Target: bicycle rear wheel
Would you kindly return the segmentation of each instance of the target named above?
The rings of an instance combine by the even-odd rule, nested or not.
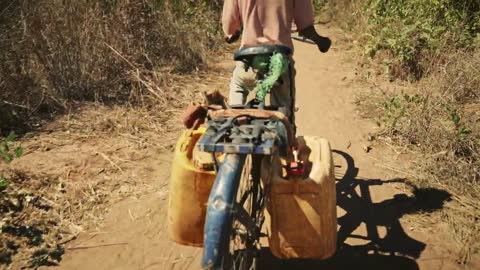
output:
[[[260,182],[260,158],[234,154],[227,154],[219,169],[215,182],[209,197],[205,227],[204,252],[203,250],[202,267],[206,270],[255,270],[259,249],[260,230],[263,224],[263,192]]]
[[[225,251],[224,270],[256,270],[260,251],[260,241],[261,229],[264,221],[263,210],[264,202],[263,191],[260,180],[260,166],[261,156],[249,156],[245,163],[242,174],[236,200],[236,206],[232,222],[232,227],[228,249]]]
[[[223,270],[224,268],[226,251],[231,233],[231,226],[234,215],[234,208],[237,194],[246,157],[246,155],[231,154],[227,154],[219,167],[218,173],[208,199],[208,205],[206,214],[204,244],[202,260],[202,268],[205,270]]]

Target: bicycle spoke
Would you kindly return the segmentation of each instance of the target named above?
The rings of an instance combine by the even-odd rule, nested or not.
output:
[[[251,190],[250,190],[246,192],[245,192],[240,200],[240,202],[238,204],[242,206],[244,205],[251,193]]]
[[[257,225],[252,219],[249,214],[243,207],[238,204],[237,204],[234,206],[236,215],[239,222],[246,227],[247,231],[250,231],[250,233],[254,234],[253,237],[257,236],[256,235]]]

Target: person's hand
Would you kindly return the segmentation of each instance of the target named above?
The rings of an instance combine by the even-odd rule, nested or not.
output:
[[[324,53],[328,52],[330,48],[332,43],[330,39],[327,37],[325,37],[319,36],[315,41],[319,49],[322,53]]]
[[[328,37],[324,37],[318,34],[313,25],[311,25],[307,27],[298,31],[300,36],[308,39],[311,40],[316,43],[319,49],[322,53],[327,53],[330,48],[332,43],[330,39]]]
[[[240,37],[241,33],[238,29],[234,34],[227,36],[225,36],[225,41],[229,44],[236,42]]]

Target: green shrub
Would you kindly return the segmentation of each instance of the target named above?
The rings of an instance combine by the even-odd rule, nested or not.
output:
[[[20,158],[23,154],[23,148],[20,146],[16,146],[15,143],[16,136],[14,132],[10,132],[10,134],[5,138],[1,138],[0,136],[0,158],[3,162],[8,163],[12,162],[15,158]],[[2,175],[0,175],[0,192],[7,188],[9,183],[7,179]]]
[[[476,0],[459,1],[455,0],[395,0],[391,1],[377,0],[366,0],[364,6],[365,11],[369,16],[367,22],[367,30],[368,42],[366,47],[368,55],[374,56],[380,51],[387,51],[390,55],[386,63],[390,68],[392,75],[398,77],[418,79],[424,75],[432,63],[438,63],[438,59],[443,55],[460,48],[470,48],[478,41],[480,29],[480,1]]]
[[[16,147],[14,146],[14,142],[16,138],[16,136],[14,132],[10,132],[10,134],[5,138],[0,138],[0,159],[7,163],[9,163],[14,160],[13,159],[17,157],[17,158],[23,155],[23,151],[22,147],[18,146]]]

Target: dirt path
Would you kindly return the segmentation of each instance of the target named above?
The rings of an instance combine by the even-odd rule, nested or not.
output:
[[[407,270],[420,269],[460,269],[453,261],[455,254],[451,254],[444,237],[434,234],[442,225],[420,226],[404,216],[424,208],[415,204],[412,196],[401,179],[404,175],[383,169],[384,165],[398,162],[396,153],[376,146],[367,154],[364,149],[369,143],[367,134],[375,130],[375,124],[355,116],[354,94],[364,87],[356,82],[355,65],[344,52],[344,46],[334,48],[330,53],[321,55],[313,45],[296,42],[296,54],[298,106],[298,125],[300,134],[321,136],[330,140],[335,151],[338,183],[338,196],[339,236],[343,243],[335,258],[326,262],[317,263],[297,262],[284,263],[276,260],[266,252],[263,269],[345,269],[354,266],[358,269],[399,269]],[[170,165],[170,155],[159,158],[158,164],[150,164],[158,169],[152,174],[151,183],[157,188],[139,199],[129,199],[115,205],[107,216],[105,227],[99,232],[85,233],[77,240],[69,244],[60,266],[51,269],[129,269],[136,270],[165,269],[198,269],[201,250],[176,245],[169,241],[166,236],[167,188]],[[428,209],[441,208],[443,200],[434,195]],[[323,29],[337,40],[343,39],[341,32],[328,29]],[[226,83],[229,78],[222,78]]]

